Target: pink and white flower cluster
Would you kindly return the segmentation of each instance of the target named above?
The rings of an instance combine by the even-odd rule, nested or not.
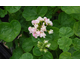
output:
[[[45,17],[44,18],[40,17],[39,16],[36,20],[32,20],[32,25],[35,27],[31,27],[31,26],[27,29],[31,32],[29,33],[33,33],[32,34],[35,38],[39,37],[37,36],[45,38],[46,34],[44,32],[48,31],[46,29],[47,24],[48,25],[52,26],[53,25],[52,21],[51,21]],[[51,32],[51,34],[52,34],[52,33]]]

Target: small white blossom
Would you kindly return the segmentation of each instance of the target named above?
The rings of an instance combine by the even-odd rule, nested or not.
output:
[[[53,30],[51,29],[47,32],[50,34],[54,33],[53,32]]]
[[[45,46],[49,48],[51,44],[50,43]]]
[[[44,40],[44,43],[48,43],[48,40]]]
[[[44,49],[45,54],[47,51],[47,49]]]

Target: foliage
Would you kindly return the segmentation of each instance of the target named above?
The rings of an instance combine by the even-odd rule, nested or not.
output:
[[[5,42],[7,43],[5,44],[10,50],[12,47],[12,57],[11,55],[10,59],[80,59],[80,6],[3,6],[3,10],[1,7],[0,10],[0,19],[1,17],[0,22],[0,41]],[[52,34],[48,34],[49,31],[44,33],[46,34],[45,38],[42,38],[38,36],[38,38],[36,38],[31,34],[30,33],[28,29],[30,26],[33,27],[32,22],[30,21],[35,20],[39,17],[45,18],[46,17],[52,21],[53,25],[54,26],[48,26],[47,25],[46,30],[51,30],[49,29],[53,30],[53,32]],[[46,47],[46,44],[45,45],[44,40],[49,40],[48,41],[49,44],[47,46],[49,47]],[[40,48],[38,47],[38,42],[42,42],[41,43]],[[5,19],[6,16],[9,16],[7,22]],[[41,48],[44,48],[44,51],[40,51],[40,49]],[[5,22],[2,20],[3,18],[5,21]],[[41,24],[40,22],[39,26]],[[41,22],[43,22],[42,20]],[[47,41],[45,41],[46,43]],[[47,52],[44,52],[45,51]]]

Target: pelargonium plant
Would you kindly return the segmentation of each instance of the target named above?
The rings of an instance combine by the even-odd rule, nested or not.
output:
[[[11,51],[10,53],[5,50],[5,48],[3,49],[2,48],[0,44],[0,51],[1,55],[5,56],[9,56],[6,58],[15,59],[80,59],[80,6],[1,6],[0,9],[0,43],[1,43],[8,49]],[[3,51],[1,50],[4,50],[5,53],[3,53]]]

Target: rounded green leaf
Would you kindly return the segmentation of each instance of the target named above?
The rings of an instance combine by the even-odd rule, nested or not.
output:
[[[43,17],[47,12],[48,8],[45,6],[38,6],[37,8],[37,12],[39,16]]]
[[[43,17],[47,12],[47,7],[43,6],[35,7],[37,6],[26,6],[24,9],[23,14],[22,12],[22,16],[27,20],[25,21],[30,21],[35,19],[40,16]]]
[[[68,52],[64,52],[60,54],[59,59],[71,59],[71,53]]]
[[[20,32],[21,28],[21,27],[20,23],[16,20],[12,20],[10,23],[4,22],[0,23],[0,39],[1,39],[7,42],[10,42],[14,40]]]
[[[68,14],[76,13],[80,13],[80,6],[63,6],[60,8]]]
[[[47,27],[47,31],[48,30],[52,29],[53,31],[53,33],[52,34],[46,33],[46,38],[45,39],[51,40],[60,38],[59,37],[59,29],[56,27]]]
[[[31,50],[33,46],[33,43],[31,39],[29,38],[28,38],[24,40],[22,44],[22,49],[26,52],[32,51]]]
[[[5,9],[10,13],[14,13],[18,11],[21,7],[22,6],[5,6]]]
[[[7,13],[7,11],[0,8],[0,17],[4,17]]]
[[[53,59],[53,55],[48,51],[49,52],[44,53],[42,58],[45,59]]]
[[[25,21],[30,21],[36,19],[37,17],[37,11],[35,6],[26,6],[24,9],[23,14],[22,12],[22,16],[27,20]]]
[[[58,40],[59,48],[63,50],[64,52],[68,51],[70,47],[69,47],[72,43],[72,39],[71,39],[67,37],[63,37],[59,39]]]
[[[80,20],[80,13],[73,13],[75,14],[70,14],[72,17],[78,20]]]
[[[58,20],[61,25],[62,26],[67,27],[71,27],[72,29],[75,21],[76,23],[76,20],[74,18],[67,14],[63,12],[59,14],[58,19]]]
[[[13,42],[8,42],[4,45],[8,46],[8,47],[10,50],[13,46]]]
[[[74,35],[72,34],[74,34],[72,29],[69,27],[61,27],[59,30],[59,36],[61,37],[65,36],[70,37]]]
[[[12,57],[9,58],[11,59],[19,59],[23,53],[23,50],[19,47],[17,48],[13,51]]]
[[[55,50],[59,47],[58,46],[57,40],[52,40],[54,41],[51,40],[48,42],[52,44],[50,45],[49,49],[54,50]]]
[[[33,58],[32,54],[27,52],[27,53],[22,54],[22,56],[18,59],[33,59]]]
[[[80,37],[80,21],[76,22],[75,21],[73,28],[73,30],[75,34],[76,35]]]
[[[42,53],[38,47],[34,47],[33,50],[33,54],[36,56],[41,56],[42,54]]]
[[[58,20],[53,20],[54,26],[55,27],[60,28],[61,26]]]
[[[73,45],[75,50],[80,50],[80,39],[79,38],[75,38],[74,40],[73,38]]]
[[[70,52],[72,55],[76,50],[74,48],[74,46],[70,47],[71,48],[67,51]]]
[[[80,51],[75,51],[72,55],[72,59],[80,59]]]

